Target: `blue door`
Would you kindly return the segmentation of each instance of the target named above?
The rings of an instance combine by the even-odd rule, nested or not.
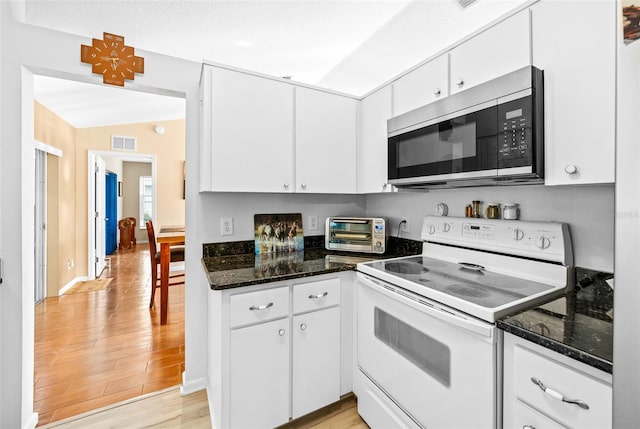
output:
[[[105,222],[106,220],[105,231],[106,236],[105,239],[106,254],[110,255],[115,252],[117,245],[117,174],[108,171],[106,174],[105,189],[106,198],[105,211]]]

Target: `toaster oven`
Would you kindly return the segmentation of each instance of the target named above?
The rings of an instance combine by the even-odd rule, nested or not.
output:
[[[325,236],[325,246],[327,250],[336,250],[369,253],[383,254],[386,249],[386,240],[387,232],[385,218],[349,217],[330,217],[326,219]]]

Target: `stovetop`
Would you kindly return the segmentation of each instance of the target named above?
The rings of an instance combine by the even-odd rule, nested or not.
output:
[[[455,309],[492,323],[496,320],[524,308],[556,298],[572,285],[571,267],[562,262],[572,261],[572,255],[564,254],[571,249],[566,224],[518,222],[495,220],[437,217],[427,216],[423,222],[423,255],[376,261],[358,264],[359,271]]]

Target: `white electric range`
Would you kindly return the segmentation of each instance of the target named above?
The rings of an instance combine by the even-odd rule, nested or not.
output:
[[[501,317],[555,298],[573,286],[573,257],[568,225],[555,222],[534,222],[428,216],[424,219],[421,236],[424,242],[422,255],[367,262],[358,264],[358,411],[372,429],[395,427],[462,428],[500,428],[502,337],[494,322]]]

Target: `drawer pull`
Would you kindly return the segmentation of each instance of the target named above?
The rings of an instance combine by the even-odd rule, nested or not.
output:
[[[310,299],[318,299],[326,297],[328,294],[328,292],[326,290],[324,293],[318,294],[316,295],[312,294],[307,297]]]
[[[260,311],[265,310],[273,306],[274,305],[273,302],[270,302],[270,303],[263,305],[257,306],[253,306],[249,307],[249,310],[254,311]]]
[[[535,377],[531,377],[531,381],[535,384],[544,392],[548,394],[552,397],[566,403],[574,404],[588,411],[589,407],[584,401],[577,399],[571,399],[566,397],[560,393],[545,386],[539,379]]]
[[[537,429],[533,426],[529,425],[525,425],[521,428],[524,429]]]

